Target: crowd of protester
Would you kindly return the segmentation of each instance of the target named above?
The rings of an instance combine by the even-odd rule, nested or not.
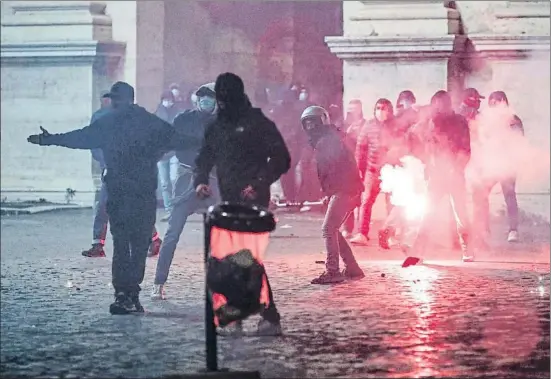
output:
[[[115,300],[110,309],[113,315],[144,311],[139,301],[140,284],[143,280],[146,256],[159,256],[152,298],[165,299],[164,287],[177,243],[188,217],[221,200],[268,207],[271,201],[270,185],[280,180],[285,201],[295,203],[322,199],[327,206],[322,232],[327,251],[326,271],[311,282],[315,284],[329,284],[364,277],[348,244],[368,245],[373,207],[381,191],[381,169],[388,165],[399,166],[405,156],[412,156],[424,163],[429,204],[437,205],[446,197],[453,227],[452,244],[461,250],[464,262],[474,260],[474,249],[486,246],[489,233],[489,194],[497,183],[501,184],[509,217],[508,242],[518,242],[518,207],[515,190],[515,169],[496,171],[484,169],[488,141],[505,132],[523,139],[524,130],[520,118],[510,110],[508,98],[502,90],[490,93],[485,111],[480,109],[484,97],[474,88],[465,89],[459,109],[453,109],[451,96],[444,90],[436,92],[427,105],[419,105],[411,89],[400,92],[395,103],[385,98],[378,99],[367,114],[361,100],[353,99],[346,106],[346,114],[335,104],[315,104],[308,88],[292,84],[274,101],[265,102],[262,109],[253,106],[238,75],[226,73],[184,95],[175,83],[163,91],[154,115],[134,103],[134,89],[125,82],[115,82],[110,91],[101,95],[101,107],[93,116],[89,127],[62,134],[51,134],[42,128],[42,133],[28,137],[30,143],[91,150],[94,164],[102,170],[102,182],[97,194],[92,248],[81,253],[88,257],[102,257],[107,224],[110,220],[114,244],[113,273]],[[262,313],[259,332],[272,335],[281,334],[280,319],[266,275],[269,302]],[[163,242],[155,230],[155,191],[158,181],[160,185],[168,229]],[[424,217],[410,251],[421,254],[431,233],[430,217]],[[472,223],[468,217],[466,168],[469,163],[475,167],[476,179],[471,182],[474,209]],[[389,220],[378,233],[379,246],[386,248],[397,231]],[[500,114],[491,125],[482,119],[485,112]],[[389,196],[385,193],[387,213],[394,209]],[[339,256],[344,260],[345,270],[339,272]]]

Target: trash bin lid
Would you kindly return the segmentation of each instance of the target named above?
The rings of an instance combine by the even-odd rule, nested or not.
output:
[[[262,207],[236,203],[224,202],[210,207],[207,216],[207,221],[211,226],[215,226],[226,230],[238,232],[253,233],[265,233],[275,230],[276,224],[275,218],[272,212]]]

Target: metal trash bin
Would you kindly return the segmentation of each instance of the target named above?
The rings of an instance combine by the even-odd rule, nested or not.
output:
[[[224,326],[234,321],[241,320],[260,311],[269,304],[268,287],[262,263],[269,240],[269,234],[275,229],[276,223],[274,215],[268,210],[260,207],[225,202],[218,205],[210,207],[204,219],[205,235],[205,277],[206,297],[205,318],[207,371],[218,371],[217,352],[217,342],[216,325]]]

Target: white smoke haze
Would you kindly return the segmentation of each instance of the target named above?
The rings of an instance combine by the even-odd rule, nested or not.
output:
[[[475,185],[483,181],[493,180],[497,182],[504,179],[516,177],[526,183],[537,183],[549,177],[550,166],[549,162],[550,158],[549,150],[541,147],[532,142],[527,136],[523,136],[520,132],[511,128],[511,124],[516,113],[512,108],[503,108],[486,108],[471,126],[471,158],[467,170],[467,177],[471,185]]]
[[[499,180],[504,177],[517,176],[518,192],[525,193],[545,193],[549,192],[550,166],[550,80],[551,67],[549,53],[536,51],[524,57],[506,64],[502,63],[493,66],[490,80],[473,77],[468,86],[477,88],[486,98],[494,91],[504,91],[509,99],[510,107],[503,109],[489,108],[487,99],[483,102],[477,127],[480,131],[481,141],[476,141],[476,130],[471,141],[473,153],[468,169],[468,182],[472,185],[485,176]],[[511,131],[510,121],[515,114],[522,120],[525,133],[524,137]]]

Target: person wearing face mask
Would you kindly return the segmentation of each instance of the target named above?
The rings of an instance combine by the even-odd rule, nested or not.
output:
[[[488,246],[486,239],[490,230],[489,213],[489,196],[493,187],[498,183],[500,183],[506,205],[509,223],[508,242],[515,242],[519,241],[518,226],[518,206],[515,188],[516,181],[514,169],[501,168],[490,170],[500,172],[487,172],[483,169],[482,177],[477,179],[473,186],[474,223],[477,236],[476,240],[480,247]],[[507,149],[506,143],[510,141],[515,142],[524,135],[524,130],[522,120],[510,110],[507,95],[502,91],[495,91],[489,96],[488,101],[489,108],[487,117],[492,118],[486,123],[492,125],[484,125],[486,133],[478,136],[477,144],[480,149],[486,149],[488,144],[497,141],[500,149]],[[483,154],[485,156],[495,156],[493,152]]]
[[[161,218],[161,221],[167,221],[170,216],[172,208],[172,188],[177,176],[178,162],[174,152],[169,152],[164,155],[158,163],[158,172],[161,189],[161,193],[165,212],[165,216]],[[179,112],[175,105],[175,99],[173,93],[169,90],[162,93],[160,103],[157,108],[155,115],[168,123],[172,123],[174,119]]]
[[[174,127],[179,135],[190,141],[186,149],[175,151],[180,167],[179,174],[175,182],[174,189],[173,208],[163,242],[161,246],[155,274],[154,287],[151,297],[155,300],[162,300],[166,298],[165,289],[165,284],[168,278],[170,268],[179,239],[189,216],[207,208],[219,202],[218,185],[214,176],[210,173],[209,182],[212,194],[209,198],[201,199],[196,196],[193,184],[193,171],[195,167],[195,159],[202,144],[207,126],[215,120],[217,111],[214,87],[214,82],[200,86],[195,93],[197,100],[195,109],[185,111],[179,114],[174,121]]]
[[[417,109],[416,102],[416,98],[411,90],[405,90],[399,93],[396,103],[396,112],[397,128],[406,132],[414,125],[419,121],[419,115]]]
[[[328,112],[324,108],[317,106],[311,106],[304,110],[301,117],[302,126],[315,153],[319,180],[325,197],[324,201],[328,206],[322,228],[322,232],[327,252],[326,271],[310,282],[314,284],[333,284],[342,282],[346,279],[358,280],[365,276],[358,264],[349,245],[344,237],[338,232],[341,226],[359,204],[363,187],[353,153],[346,144],[344,133],[338,131],[336,127],[330,123]],[[339,257],[341,257],[346,267],[342,273],[339,269]]]
[[[467,120],[461,115],[453,112],[451,97],[447,92],[442,90],[437,92],[431,99],[432,116],[430,122],[430,136],[428,140],[426,169],[428,200],[431,214],[437,209],[442,199],[446,197],[452,207],[456,224],[456,231],[460,241],[464,262],[471,262],[475,259],[469,235],[469,224],[467,208],[467,196],[465,178],[465,168],[470,159],[471,149],[469,128]],[[413,243],[411,256],[416,257],[422,256],[431,232],[431,219],[427,214],[421,224],[417,239]]]
[[[374,118],[365,124],[359,135],[355,154],[360,174],[364,181],[364,191],[360,208],[359,222],[360,222],[359,232],[349,241],[353,244],[358,245],[367,245],[369,238],[368,236],[370,227],[372,208],[380,192],[380,170],[384,164],[395,162],[388,162],[387,155],[390,149],[394,144],[396,139],[395,122],[392,103],[387,99],[379,99],[376,103],[374,109]],[[391,207],[388,194],[385,194],[385,198],[387,207],[387,214]]]
[[[269,187],[290,169],[291,159],[288,149],[276,125],[264,115],[260,109],[253,108],[245,92],[243,80],[233,73],[224,73],[218,76],[215,85],[216,98],[218,109],[216,119],[206,130],[203,143],[195,161],[194,187],[198,197],[205,198],[212,196],[213,190],[209,183],[212,169],[216,166],[216,174],[222,201],[237,203],[268,208],[271,199]],[[258,325],[258,335],[278,335],[282,333],[279,313],[276,307],[268,278],[267,281],[269,304],[262,311],[262,319]],[[238,323],[230,327],[239,333],[242,324]]]
[[[176,109],[176,114],[185,110],[186,108],[186,102],[184,101],[180,87],[177,83],[174,83],[169,86],[169,90],[172,94],[173,96],[174,106],[175,111]]]

